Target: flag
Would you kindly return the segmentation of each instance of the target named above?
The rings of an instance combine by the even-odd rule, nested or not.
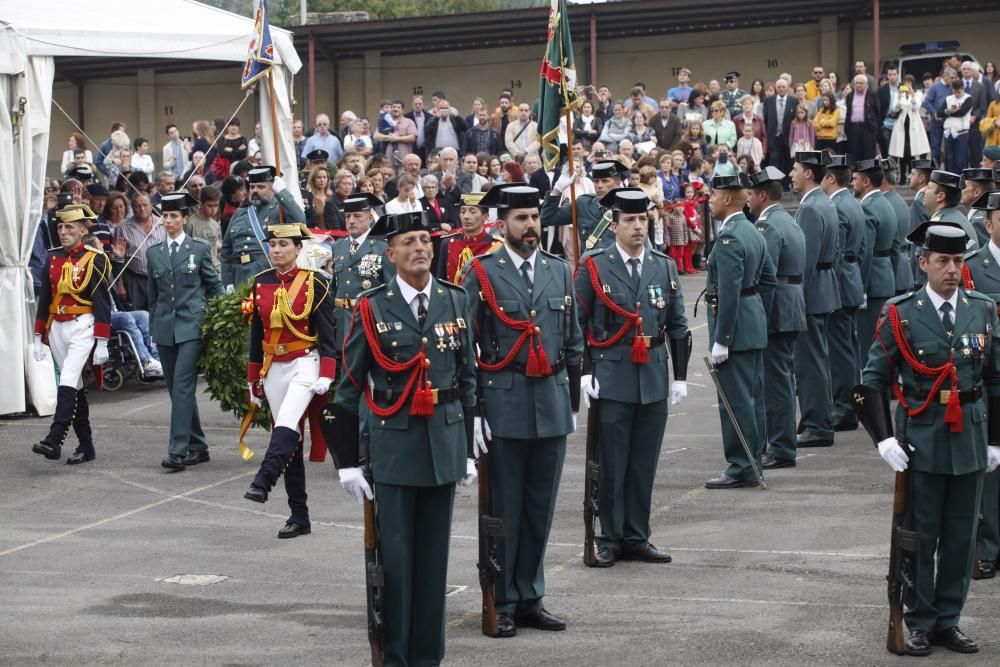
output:
[[[538,132],[545,169],[553,169],[559,158],[559,127],[566,108],[574,109],[578,106],[579,100],[576,90],[576,75],[573,50],[568,20],[566,0],[551,0],[547,45],[540,73],[540,87],[538,109]],[[571,132],[573,128],[567,128],[567,132]]]
[[[247,58],[242,76],[242,87],[245,88],[252,84],[267,73],[274,64],[274,48],[270,33],[266,0],[255,0],[254,23],[254,28],[249,45]]]

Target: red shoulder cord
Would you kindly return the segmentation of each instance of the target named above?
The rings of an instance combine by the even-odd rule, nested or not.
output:
[[[962,271],[962,275],[963,287],[968,290],[974,290],[975,288],[974,282],[971,276],[971,272],[967,263],[963,263]]]
[[[525,343],[531,338],[525,372],[528,377],[542,377],[552,374],[552,368],[540,339],[540,328],[535,324],[533,316],[526,320],[515,320],[498,307],[495,294],[486,271],[479,259],[475,258],[472,262],[472,268],[476,273],[482,295],[493,314],[500,322],[510,329],[521,332],[508,354],[495,364],[490,364],[477,357],[479,367],[489,372],[501,371],[511,364]]]
[[[648,362],[648,350],[645,343],[642,325],[638,305],[634,313],[626,310],[611,300],[605,293],[601,284],[596,265],[591,256],[584,258],[584,263],[587,267],[592,288],[605,307],[617,315],[625,319],[625,322],[617,332],[603,341],[596,340],[589,328],[586,333],[588,343],[593,347],[600,349],[607,348],[620,342],[627,332],[629,328],[634,327],[635,331],[631,353],[632,362],[638,364],[644,364]]]
[[[399,399],[389,407],[381,407],[374,400],[368,390],[364,391],[365,399],[370,410],[379,417],[390,417],[396,414],[406,402],[412,391],[413,398],[410,410],[410,415],[421,416],[432,416],[434,411],[433,397],[428,376],[429,362],[426,357],[423,343],[417,355],[405,362],[394,361],[383,352],[376,331],[376,323],[367,297],[362,297],[357,304],[363,330],[376,364],[385,371],[392,373],[399,373],[412,369],[409,379]]]
[[[911,408],[906,401],[898,382],[892,382],[893,390],[900,404],[907,409],[909,416],[917,416],[927,409],[938,395],[941,386],[947,378],[951,380],[951,391],[946,409],[944,422],[950,425],[951,433],[963,432],[963,415],[959,395],[958,376],[954,364],[954,352],[950,352],[949,361],[939,367],[930,367],[920,362],[914,354],[903,332],[897,309],[894,304],[888,307],[889,320],[895,339],[904,359],[915,373],[935,378],[927,398],[919,408]]]

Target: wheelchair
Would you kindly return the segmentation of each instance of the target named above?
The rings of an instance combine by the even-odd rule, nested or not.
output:
[[[144,384],[148,384],[163,380],[163,375],[152,376],[145,374],[136,348],[129,334],[124,331],[114,331],[108,341],[109,360],[102,366],[103,374],[103,386],[105,391],[116,391],[121,388],[128,379],[135,379]]]

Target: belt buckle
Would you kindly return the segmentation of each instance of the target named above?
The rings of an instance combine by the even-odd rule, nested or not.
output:
[[[279,356],[283,356],[288,352],[286,344],[277,344],[274,349],[275,351],[275,355]]]
[[[940,390],[939,399],[941,404],[946,404],[949,402],[952,390]]]
[[[431,391],[433,405],[438,405],[439,399],[439,388],[433,388],[429,391]]]
[[[247,264],[251,262],[251,258],[250,254],[245,253],[240,255],[240,260],[241,264]]]
[[[647,349],[651,347],[651,341],[652,337],[649,335],[642,335],[641,337],[643,341],[644,345]]]
[[[66,306],[62,305],[58,305],[60,306],[57,306],[57,314],[61,315],[66,314]]]

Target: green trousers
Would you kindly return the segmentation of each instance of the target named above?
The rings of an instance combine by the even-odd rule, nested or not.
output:
[[[832,387],[833,409],[832,417],[834,424],[842,422],[857,424],[857,419],[854,410],[852,397],[853,389],[860,381],[860,370],[858,366],[858,346],[855,325],[855,316],[856,308],[850,307],[837,310],[829,316],[827,327],[829,366]]]
[[[795,379],[803,433],[822,438],[832,438],[832,388],[830,372],[827,332],[828,315],[806,315],[807,330],[798,335],[795,345]]]
[[[493,512],[504,520],[504,536],[498,540],[497,551],[502,572],[496,581],[496,608],[498,613],[525,614],[542,607],[545,590],[544,569],[544,556],[555,507],[558,488],[566,452],[566,436],[530,440],[493,437],[490,447]]]
[[[794,348],[798,332],[775,332],[768,335],[768,346],[763,354],[764,372],[764,388],[766,396],[766,442],[768,454],[780,461],[795,460],[796,452],[796,407],[794,365]]]
[[[173,345],[157,345],[171,402],[171,412],[168,454],[178,456],[185,456],[190,453],[207,451],[208,445],[200,423],[197,401],[198,364],[200,345],[200,340],[196,339]]]
[[[383,647],[385,667],[408,667],[438,665],[445,654],[445,627],[446,581],[455,484],[425,487],[400,486],[375,483],[379,545],[384,573],[383,617],[384,621]]]
[[[664,400],[644,405],[600,399],[600,463],[602,467],[602,476],[599,488],[600,519],[602,534],[597,539],[599,547],[607,547],[626,552],[649,542],[651,531],[649,518],[651,509],[653,486],[668,414],[668,401]]]
[[[911,562],[911,576],[915,587],[908,592],[905,615],[906,627],[931,632],[944,630],[959,624],[960,615],[969,589],[979,502],[982,490],[983,472],[960,475],[947,475],[912,471],[910,475],[911,487],[908,500],[911,529],[917,533],[919,542],[917,554]]]
[[[866,309],[858,309],[855,313],[855,321],[857,340],[857,350],[858,368],[863,370],[867,362],[869,351],[871,347],[878,319],[887,299],[883,298],[869,298]]]
[[[980,514],[981,518],[978,529],[977,548],[977,557],[982,561],[996,562],[1000,556],[1000,469],[999,469],[985,475],[984,479]]]
[[[728,360],[719,367],[718,378],[725,392],[736,419],[759,468],[765,440],[765,419],[763,350],[731,352]],[[725,473],[735,479],[745,481],[756,480],[753,471],[733,424],[720,399],[719,406],[724,453],[729,465]]]

